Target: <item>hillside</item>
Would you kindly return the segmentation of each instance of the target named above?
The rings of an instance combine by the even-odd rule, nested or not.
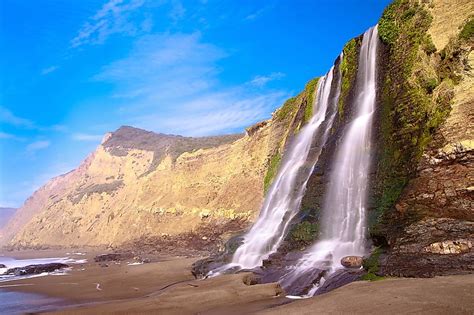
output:
[[[275,113],[273,118],[248,128],[246,134],[196,138],[159,134],[127,126],[105,136],[101,145],[83,161],[77,169],[52,179],[33,194],[17,212],[9,224],[2,232],[2,243],[15,247],[36,247],[118,245],[147,236],[157,236],[166,237],[191,232],[199,228],[210,231],[231,221],[236,223],[233,229],[240,229],[257,215],[264,193],[264,177],[268,183],[273,172],[271,158],[283,150],[286,140],[299,125],[306,106],[306,91],[297,98],[297,106],[286,107]]]

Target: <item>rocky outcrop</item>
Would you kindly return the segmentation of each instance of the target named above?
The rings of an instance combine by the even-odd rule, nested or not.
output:
[[[68,265],[60,263],[49,263],[47,264],[42,264],[30,265],[22,267],[11,268],[7,270],[4,274],[7,275],[13,275],[18,276],[31,275],[52,272],[69,267]]]
[[[420,59],[416,60],[414,69],[430,69],[437,85],[431,93],[432,97],[424,120],[428,122],[425,134],[416,144],[418,153],[405,161],[403,165],[405,171],[398,171],[398,181],[392,180],[391,196],[386,194],[383,200],[387,205],[380,220],[382,227],[382,241],[377,234],[381,231],[374,230],[375,242],[387,248],[387,255],[382,255],[380,261],[382,274],[401,276],[430,276],[474,272],[474,256],[471,245],[474,241],[474,201],[473,197],[474,167],[474,96],[474,55],[473,51],[474,39],[471,26],[471,34],[465,37],[463,29],[473,23],[470,15],[474,9],[474,3],[470,1],[457,1],[456,6],[453,2],[442,0],[434,0],[428,5],[428,10],[433,20],[428,31],[435,45],[428,60],[419,52]],[[402,160],[410,145],[399,151],[391,151],[398,159]],[[413,107],[406,114],[398,113],[400,120],[409,118],[413,113]],[[448,107],[443,110],[442,103],[447,101]],[[394,172],[397,167],[392,167],[390,171]],[[445,100],[439,103],[440,98]]]

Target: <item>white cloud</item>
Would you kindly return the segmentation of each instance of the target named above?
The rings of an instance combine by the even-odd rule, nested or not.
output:
[[[39,140],[41,141],[36,141],[31,143],[26,146],[26,151],[30,153],[33,153],[39,150],[42,150],[48,148],[51,144],[51,142],[47,140]]]
[[[282,103],[287,93],[263,88],[266,82],[283,77],[283,73],[273,73],[269,76],[256,78],[252,85],[260,87],[257,92],[248,82],[235,86],[225,86],[218,78],[220,71],[218,61],[227,56],[226,52],[211,44],[203,42],[200,33],[190,34],[165,34],[144,36],[136,42],[128,57],[104,66],[98,74],[94,76],[94,80],[106,82],[115,85],[114,98],[122,98],[126,103],[118,111],[123,117],[122,122],[139,127],[155,131],[196,136],[232,132],[240,130],[257,121],[269,117],[271,112]]]
[[[166,34],[145,36],[138,40],[128,57],[114,62],[104,67],[101,72],[96,75],[93,79],[115,84],[118,92],[114,93],[114,97],[135,98],[141,98],[141,101],[154,106],[160,101],[195,95],[208,89],[215,83],[215,76],[218,72],[216,62],[225,56],[224,52],[213,45],[201,42],[201,37],[199,33],[191,34]]]
[[[34,128],[36,126],[35,125],[31,120],[16,116],[16,115],[6,108],[0,106],[0,122],[18,127],[30,128]]]
[[[283,73],[279,72],[275,72],[268,75],[259,75],[254,77],[249,83],[254,86],[258,87],[262,87],[264,86],[271,81],[278,80],[284,77],[286,75]]]
[[[267,6],[262,8],[258,10],[257,10],[250,14],[245,17],[244,20],[251,21],[252,21],[258,18],[266,11],[271,8],[271,6]]]
[[[211,94],[205,96],[180,105],[181,110],[180,115],[164,115],[159,113],[137,117],[132,122],[133,124],[149,130],[164,131],[168,133],[177,134],[188,136],[196,136],[213,135],[225,133],[230,133],[248,126],[268,116],[271,111],[275,108],[275,104],[280,104],[287,96],[285,93],[279,92],[270,93],[262,95],[248,95],[242,94],[242,91],[236,90],[223,93]]]
[[[72,138],[77,141],[88,141],[99,142],[102,140],[103,136],[104,135],[99,135],[80,133],[76,133],[72,135]]]
[[[20,137],[16,136],[15,135],[3,132],[0,132],[0,139],[8,139],[20,141],[23,141],[24,139]]]
[[[8,109],[4,107],[0,106],[0,123],[7,124],[18,128],[41,131],[46,131],[63,132],[67,130],[66,126],[60,124],[56,124],[49,126],[41,126],[29,119],[17,116]]]
[[[60,67],[57,66],[49,66],[51,67],[44,68],[41,72],[42,75],[46,75],[55,71]]]
[[[110,36],[114,34],[119,34],[134,35],[144,30],[149,29],[150,25],[148,20],[144,27],[140,27],[132,17],[132,13],[141,7],[142,7],[145,2],[144,0],[131,0],[127,1],[121,0],[111,0],[106,3],[86,22],[83,25],[76,36],[71,41],[71,47],[78,47],[87,44],[102,44]]]

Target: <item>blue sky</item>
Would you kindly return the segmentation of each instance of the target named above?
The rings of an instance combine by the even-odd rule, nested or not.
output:
[[[285,99],[298,93],[309,79],[322,75],[328,70],[346,41],[375,24],[389,0],[336,0],[304,1],[298,0],[240,1],[118,0],[100,1],[92,0],[70,1],[52,0],[37,1],[25,0],[1,0],[0,8],[0,206],[20,206],[29,195],[52,177],[73,169],[99,144],[104,133],[114,130],[124,124],[160,132],[197,136],[240,132],[248,125],[267,118]]]

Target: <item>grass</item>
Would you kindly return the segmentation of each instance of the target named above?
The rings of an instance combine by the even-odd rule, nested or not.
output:
[[[310,120],[313,114],[313,107],[316,95],[316,89],[320,78],[319,77],[311,80],[306,84],[305,88],[306,98],[307,100],[304,114],[304,118],[303,122],[306,123]]]
[[[386,277],[378,276],[376,273],[380,271],[379,260],[381,253],[382,255],[382,251],[380,248],[376,248],[371,254],[368,258],[364,259],[363,264],[363,268],[368,272],[360,279],[362,280],[373,281],[381,280],[385,278]]]
[[[360,44],[358,40],[352,39],[347,43],[343,49],[343,57],[341,61],[340,67],[341,75],[341,91],[338,103],[338,109],[339,117],[342,118],[344,114],[344,104],[347,100],[348,95],[351,87],[355,81],[356,76],[357,72],[358,58],[359,48]]]
[[[464,26],[461,31],[459,35],[459,38],[463,40],[471,40],[474,36],[474,18],[471,18]]]
[[[269,162],[269,166],[267,170],[266,174],[264,178],[264,190],[265,194],[266,194],[272,183],[275,176],[276,176],[281,160],[281,154],[277,151],[272,157]]]
[[[280,109],[276,112],[276,116],[277,120],[284,120],[288,117],[289,117],[292,112],[294,111],[296,103],[297,97],[291,97],[293,98],[289,98]]]

